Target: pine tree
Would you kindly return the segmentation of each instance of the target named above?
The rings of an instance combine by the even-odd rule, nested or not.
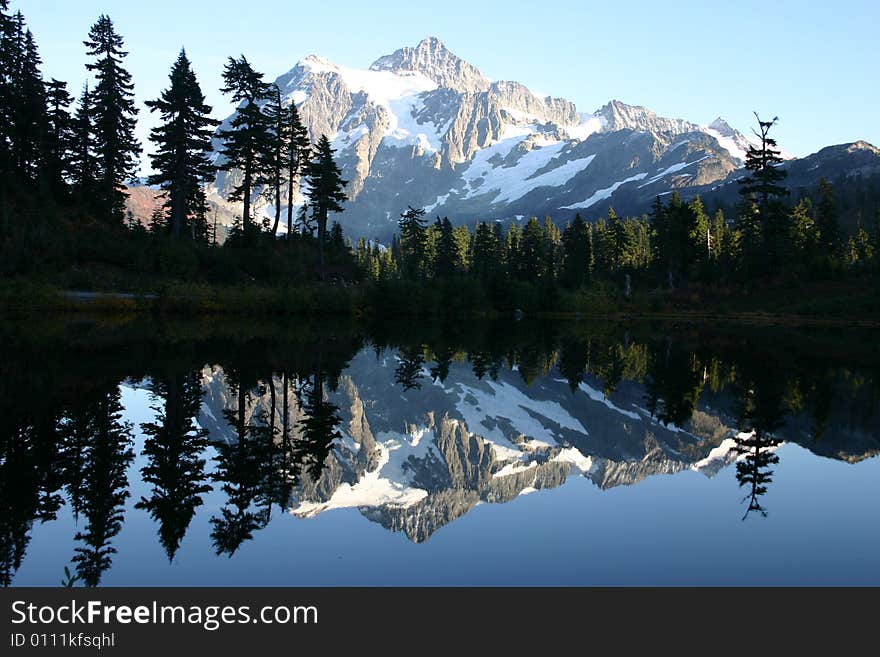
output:
[[[8,14],[8,0],[0,0],[0,241],[4,240],[9,232],[10,212],[10,197],[12,186],[13,163],[12,156],[12,132],[14,105],[16,97],[14,90],[14,73],[18,56],[15,37],[16,27],[12,16]]]
[[[284,131],[285,139],[282,145],[282,153],[287,175],[287,238],[290,239],[292,235],[293,198],[295,185],[309,160],[311,147],[308,130],[302,123],[295,103],[291,101],[287,109]]]
[[[72,96],[68,93],[66,83],[53,78],[46,86],[47,119],[48,123],[44,146],[44,175],[54,195],[59,198],[67,192],[66,178],[71,172],[71,151],[73,143],[73,121],[68,110],[73,100]]]
[[[816,222],[819,235],[819,245],[823,256],[833,257],[839,252],[841,245],[841,233],[838,218],[837,206],[833,188],[827,180],[822,178],[819,184],[819,193],[820,197],[816,214]]]
[[[70,175],[76,206],[86,210],[94,208],[98,169],[98,163],[94,145],[94,132],[93,128],[94,120],[92,100],[92,96],[87,85],[84,85],[73,119],[71,149]]]
[[[543,279],[546,271],[546,259],[543,230],[536,217],[531,217],[523,230],[519,248],[521,266],[520,277],[527,282],[536,283]]]
[[[696,276],[704,280],[708,278],[710,271],[710,265],[712,258],[712,241],[710,219],[700,197],[698,196],[687,205],[691,216],[688,227],[689,247],[689,252],[686,260]]]
[[[473,250],[471,262],[471,270],[481,281],[487,281],[497,273],[500,264],[498,239],[492,228],[484,222],[478,222],[475,229]]]
[[[574,220],[566,226],[562,236],[563,261],[561,278],[565,285],[573,288],[577,288],[585,284],[589,279],[589,267],[591,252],[591,247],[588,228],[578,212]]]
[[[13,55],[15,59],[12,74],[12,89],[13,95],[11,121],[11,153],[14,170],[20,181],[34,187],[38,181],[43,166],[42,155],[47,126],[45,88],[39,68],[42,63],[31,31],[26,28],[22,14],[18,11],[13,20]]]
[[[787,245],[787,216],[782,204],[782,199],[788,195],[788,190],[778,184],[786,178],[787,172],[779,166],[783,161],[775,139],[769,136],[769,132],[779,119],[776,117],[769,121],[764,121],[755,113],[759,128],[754,134],[760,139],[760,146],[750,145],[746,155],[745,168],[749,173],[739,181],[740,185],[739,193],[745,198],[755,197],[764,250],[763,269],[772,272],[782,267]]]
[[[402,213],[398,223],[400,236],[399,241],[400,260],[402,272],[405,277],[411,280],[419,278],[424,270],[424,264],[426,244],[426,223],[424,217],[425,213],[424,209],[417,209],[409,206],[406,212]]]
[[[456,272],[458,258],[457,255],[457,249],[452,225],[448,218],[444,218],[442,221],[438,218],[434,225],[434,229],[437,236],[436,253],[434,264],[434,276],[438,278],[447,278],[452,276]]]
[[[624,266],[626,257],[630,247],[628,236],[622,221],[620,219],[613,208],[609,206],[607,223],[607,227],[611,252],[610,255],[610,261],[611,271],[617,272]]]
[[[312,214],[317,224],[320,280],[325,280],[325,271],[324,254],[328,217],[330,212],[338,213],[343,211],[342,205],[347,199],[344,189],[348,182],[341,178],[342,174],[333,157],[335,152],[331,147],[329,139],[322,134],[316,146],[314,157],[307,165],[306,173],[308,184],[308,190],[307,195]]]
[[[94,62],[87,65],[87,70],[94,72],[97,82],[91,96],[93,107],[94,145],[98,163],[97,205],[100,218],[111,224],[123,222],[126,195],[125,183],[137,170],[140,146],[134,135],[137,111],[134,102],[134,89],[130,74],[122,66],[122,61],[128,53],[123,50],[123,39],[115,32],[111,18],[102,14],[90,30],[88,40],[84,42],[89,55],[96,58]]]
[[[254,189],[271,182],[265,165],[271,145],[271,134],[260,105],[269,98],[270,86],[262,80],[263,75],[254,70],[243,54],[239,59],[229,57],[223,72],[224,87],[220,90],[226,94],[230,94],[233,101],[239,104],[229,129],[219,129],[218,136],[222,142],[221,154],[225,160],[218,168],[224,171],[240,170],[242,177],[241,181],[235,185],[228,196],[228,200],[239,200],[243,202],[242,219],[242,230],[245,237],[251,235],[251,199]]]
[[[150,156],[155,173],[148,178],[148,184],[157,185],[165,192],[163,207],[167,214],[169,228],[173,237],[180,239],[187,224],[189,236],[196,237],[198,218],[203,217],[206,202],[203,184],[212,178],[215,170],[208,157],[211,147],[212,128],[219,123],[210,118],[211,107],[205,104],[205,99],[185,52],[182,48],[171,70],[169,88],[163,91],[159,99],[145,102],[152,112],[158,112],[163,123],[151,131],[150,137],[157,150]]]
[[[266,165],[270,182],[266,189],[268,198],[274,202],[274,219],[270,233],[272,239],[276,238],[281,215],[281,187],[284,167],[283,146],[288,139],[285,112],[282,102],[281,92],[277,85],[270,85],[269,100],[265,104],[263,111],[270,134],[270,144],[265,154],[266,160]]]

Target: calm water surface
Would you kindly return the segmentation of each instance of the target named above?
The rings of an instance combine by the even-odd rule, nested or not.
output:
[[[513,585],[880,584],[880,398],[876,336],[867,332],[623,324],[451,323],[318,324],[263,328],[210,324],[10,322],[0,325],[0,579],[6,585]]]

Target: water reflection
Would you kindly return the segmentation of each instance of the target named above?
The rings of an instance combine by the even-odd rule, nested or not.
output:
[[[342,506],[356,507],[368,518],[419,543],[481,502],[505,502],[529,491],[560,486],[570,475],[586,476],[602,488],[635,483],[652,475],[691,469],[710,475],[732,471],[745,494],[743,517],[768,515],[768,495],[782,442],[796,442],[821,455],[854,463],[878,452],[878,357],[868,341],[814,333],[803,336],[753,331],[490,322],[439,326],[299,327],[255,334],[231,326],[226,333],[204,327],[53,328],[44,335],[5,325],[0,385],[0,582],[11,585],[26,556],[34,524],[52,522],[67,513],[77,522],[70,564],[75,582],[96,587],[112,563],[127,513],[144,512],[155,522],[159,543],[171,563],[209,495],[210,542],[217,555],[233,556],[281,511],[304,517]],[[120,385],[149,391],[153,419],[132,427],[120,400]],[[144,439],[138,456],[133,448],[138,430]],[[136,489],[132,510],[125,506]]]

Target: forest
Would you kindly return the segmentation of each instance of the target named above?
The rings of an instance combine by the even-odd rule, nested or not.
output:
[[[239,108],[231,122],[218,128],[184,49],[171,65],[167,89],[145,106],[161,119],[144,146],[134,137],[138,114],[124,40],[106,14],[99,17],[82,42],[90,59],[85,74],[91,79],[74,98],[65,81],[43,78],[38,46],[21,12],[11,13],[8,0],[0,0],[0,299],[5,307],[70,306],[69,291],[124,292],[143,299],[159,299],[175,312],[337,312],[365,314],[502,313],[662,313],[711,309],[721,314],[785,309],[786,314],[880,317],[880,197],[855,180],[821,181],[817,188],[794,192],[786,187],[780,152],[772,132],[778,121],[757,119],[756,143],[749,147],[737,203],[731,207],[707,207],[699,197],[685,203],[676,190],[655,200],[649,214],[620,218],[611,207],[604,216],[576,217],[560,225],[551,216],[523,221],[473,220],[461,226],[416,207],[402,208],[397,233],[389,243],[343,232],[346,185],[328,135],[310,136],[293,103],[283,104],[279,87],[264,80],[244,55],[226,59],[222,92]],[[227,201],[241,204],[235,223],[222,241],[204,189],[220,171],[236,181]],[[155,190],[159,204],[146,226],[126,209],[126,197],[146,149],[152,168],[144,183]],[[294,191],[301,190],[306,203],[295,205]],[[141,307],[135,300],[116,303],[123,308]],[[269,209],[255,212],[256,199]]]

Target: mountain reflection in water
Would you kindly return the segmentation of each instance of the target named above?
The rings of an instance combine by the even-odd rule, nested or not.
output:
[[[214,556],[230,559],[268,527],[347,508],[417,544],[482,503],[501,503],[584,476],[602,490],[636,483],[654,475],[693,471],[709,476],[736,476],[742,520],[772,523],[773,507],[767,502],[783,444],[798,444],[815,455],[855,464],[880,450],[880,417],[876,376],[880,360],[869,336],[844,332],[568,323],[504,322],[408,326],[390,322],[368,326],[302,325],[261,329],[196,325],[4,324],[0,357],[0,580],[5,585],[29,583],[17,577],[42,525],[64,522],[75,526],[67,553],[39,554],[65,584],[98,586],[115,564],[118,536],[133,515],[145,514],[152,520],[154,538],[172,565],[195,523],[208,536]],[[126,408],[124,399],[140,400],[141,409]]]

